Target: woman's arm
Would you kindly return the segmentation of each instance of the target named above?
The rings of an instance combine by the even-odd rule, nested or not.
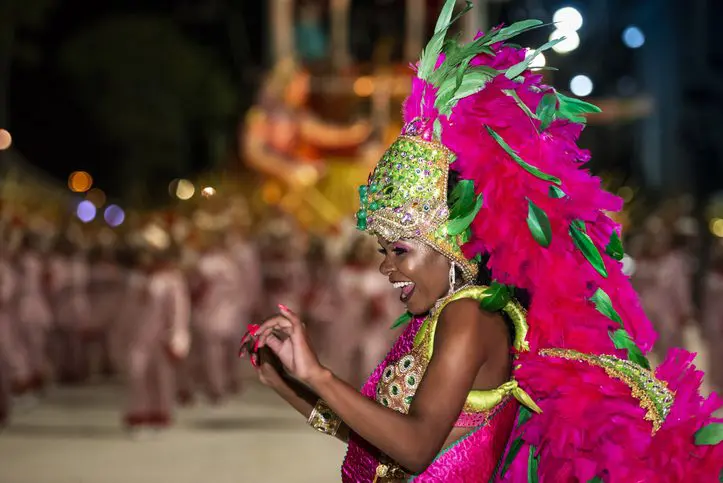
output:
[[[466,298],[449,304],[443,311],[435,334],[433,355],[407,415],[389,409],[363,396],[354,388],[337,378],[328,370],[319,365],[312,367],[308,360],[302,360],[303,355],[294,354],[294,360],[301,377],[353,431],[407,469],[416,473],[424,471],[441,449],[462,409],[468,393],[475,384],[485,387],[494,387],[505,381],[481,380],[478,376],[492,346],[507,343],[503,321],[500,316],[481,312],[477,302]],[[291,313],[283,312],[291,325],[291,339],[303,326]],[[296,354],[305,350],[297,335],[293,349]]]

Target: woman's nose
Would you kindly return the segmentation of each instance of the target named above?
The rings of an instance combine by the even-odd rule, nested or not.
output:
[[[379,270],[381,274],[388,277],[395,269],[394,265],[391,262],[388,257],[385,257],[381,264],[380,265]]]

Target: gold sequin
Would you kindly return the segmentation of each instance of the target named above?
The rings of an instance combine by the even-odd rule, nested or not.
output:
[[[631,361],[620,359],[611,355],[598,355],[586,354],[573,350],[553,348],[541,350],[539,355],[583,362],[602,368],[609,376],[625,383],[631,390],[632,396],[639,401],[640,407],[646,410],[645,420],[651,421],[653,426],[652,434],[659,430],[666,418],[674,401],[674,392],[669,389],[666,382],[657,379],[652,372]]]

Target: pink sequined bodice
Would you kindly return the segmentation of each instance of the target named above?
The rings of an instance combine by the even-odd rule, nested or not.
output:
[[[487,481],[492,477],[504,450],[516,416],[518,404],[513,400],[507,400],[489,414],[474,415],[463,412],[455,426],[475,427],[468,435],[442,451],[433,462],[423,473],[411,479],[417,482],[474,482]],[[415,318],[397,340],[387,356],[367,380],[361,391],[363,395],[371,399],[380,400],[379,387],[384,392],[393,387],[389,383],[398,379],[403,383],[410,373],[405,366],[409,359],[409,355],[415,353],[414,338],[424,322],[424,318]],[[352,433],[349,439],[347,454],[342,467],[342,481],[346,483],[373,482],[381,453],[357,435]],[[412,398],[406,395],[400,400],[408,405]],[[390,368],[399,369],[392,378],[389,373]],[[413,385],[415,389],[418,382],[415,378]],[[423,378],[423,373],[417,375]]]

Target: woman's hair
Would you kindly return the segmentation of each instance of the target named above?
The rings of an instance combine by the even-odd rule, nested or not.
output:
[[[490,257],[488,253],[484,253],[481,257],[481,261],[478,265],[478,275],[475,281],[475,285],[482,285],[489,286],[493,280],[492,274],[487,265]],[[530,295],[528,291],[522,289],[514,288],[514,297],[526,310],[529,308],[530,300]],[[454,189],[460,181],[459,173],[451,169],[450,168],[448,178],[448,205],[449,203],[449,198]],[[461,278],[462,274],[458,267],[458,271],[457,275]]]

